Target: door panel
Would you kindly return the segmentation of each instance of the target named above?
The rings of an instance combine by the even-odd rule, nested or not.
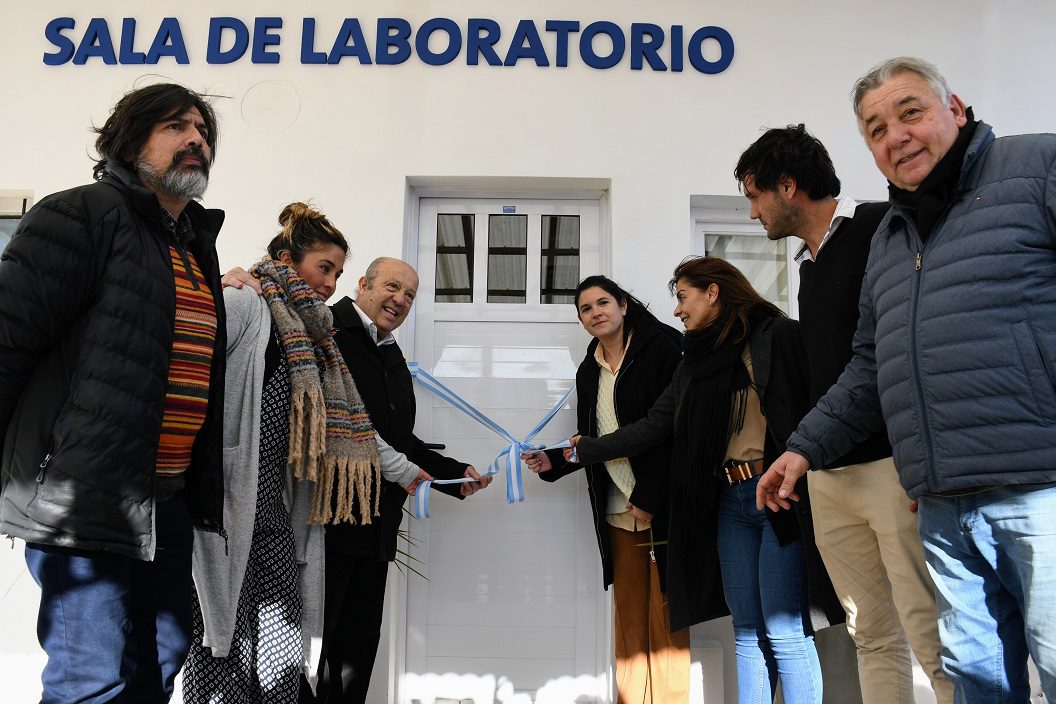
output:
[[[601,584],[600,560],[583,476],[573,475],[551,485],[524,470],[525,503],[506,504],[503,472],[489,488],[462,502],[433,491],[430,504],[432,519],[407,523],[426,580],[412,574],[407,582],[406,655],[399,701],[474,698],[474,702],[610,701],[610,605]],[[575,372],[589,338],[579,325],[571,303],[540,303],[543,298],[566,301],[574,237],[547,235],[539,230],[555,215],[578,218],[578,278],[598,271],[598,203],[594,201],[477,201],[426,199],[421,202],[418,262],[421,283],[416,306],[414,354],[420,365],[516,437],[523,438],[574,383]],[[445,453],[485,470],[507,442],[430,393],[419,390],[417,434],[426,441],[446,443]],[[525,303],[488,303],[488,291],[496,295],[495,261],[488,282],[489,256],[524,267],[526,276],[501,278],[502,285],[524,286],[510,296],[504,288],[502,300],[523,296]],[[575,397],[538,436],[540,442],[556,442],[575,432]],[[438,222],[448,231],[442,235],[447,301],[435,302]],[[526,216],[527,232],[511,240],[508,231],[511,214]],[[543,265],[546,256],[560,258],[561,271]],[[507,229],[500,239],[487,237],[498,222]],[[465,284],[472,260],[471,300]],[[544,252],[544,239],[553,246]]]

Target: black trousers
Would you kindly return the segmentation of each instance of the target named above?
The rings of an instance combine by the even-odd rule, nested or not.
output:
[[[389,563],[370,556],[354,556],[328,551],[326,555],[325,582],[324,627],[319,679],[316,697],[312,697],[306,682],[302,680],[300,704],[364,704],[379,644],[387,576]]]

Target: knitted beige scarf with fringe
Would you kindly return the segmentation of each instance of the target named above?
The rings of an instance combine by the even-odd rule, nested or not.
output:
[[[370,524],[372,516],[379,515],[378,502],[381,482],[380,461],[373,427],[351,375],[333,339],[333,317],[323,299],[295,272],[281,262],[265,257],[253,267],[251,274],[261,281],[263,295],[269,308],[286,361],[291,391],[288,462],[297,480],[309,480],[314,483],[309,524],[358,523]]]

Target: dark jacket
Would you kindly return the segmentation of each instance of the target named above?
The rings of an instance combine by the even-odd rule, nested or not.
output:
[[[681,359],[680,332],[649,317],[635,328],[616,380],[614,394],[617,417],[621,426],[641,419],[668,385]],[[654,541],[667,541],[668,480],[670,472],[670,448],[666,445],[655,445],[628,457],[635,479],[635,486],[630,499],[632,504],[652,514],[652,537]],[[612,481],[603,463],[585,465],[566,463],[560,450],[546,452],[554,468],[538,476],[552,482],[577,470],[585,468],[596,533],[603,566],[603,585],[606,589],[613,581],[612,551],[606,517],[606,506]],[[599,342],[596,338],[590,344],[576,375],[578,434],[597,436],[596,407],[600,369],[594,357]],[[662,589],[666,583],[666,545],[658,545],[654,548]]]
[[[852,356],[852,340],[858,325],[859,313],[858,304],[871,241],[879,223],[889,208],[888,203],[862,203],[857,206],[852,217],[842,221],[813,261],[807,260],[800,265],[800,285],[798,295],[801,331],[810,369],[810,405],[814,405],[837,380]],[[841,467],[875,461],[893,455],[884,426],[826,467]]]
[[[157,197],[124,168],[109,166],[101,181],[46,197],[26,215],[0,261],[0,435],[3,439],[0,502],[0,531],[27,541],[88,550],[107,550],[141,559],[154,558],[153,517],[156,449],[164,410],[175,313],[175,286],[169,251],[170,238],[162,225]],[[218,318],[207,417],[195,440],[184,492],[197,528],[221,531],[223,491],[221,457],[226,328],[215,242],[224,214],[192,202],[186,208],[196,234],[189,246],[213,294]]]
[[[430,449],[413,433],[416,411],[413,381],[400,348],[394,343],[378,347],[365,329],[351,299],[346,297],[332,307],[338,347],[353,377],[376,431],[390,446],[406,455],[415,464],[437,479],[463,478],[468,465],[440,454]],[[376,557],[380,560],[393,560],[396,554],[397,532],[403,516],[403,506],[408,495],[401,486],[383,479],[379,507],[380,517],[375,517],[371,524],[327,526],[326,549],[344,554]],[[461,499],[460,485],[436,485],[435,489]]]
[[[979,122],[968,147],[953,198],[925,240],[920,237],[912,215],[896,204],[882,221],[873,239],[860,302],[860,324],[854,339],[854,357],[836,384],[802,423],[788,446],[818,465],[825,465],[886,420],[901,483],[911,498],[934,492],[956,492],[984,486],[1050,483],[1056,481],[1056,143],[1056,134],[1026,135],[995,139],[990,126]]]
[[[808,407],[809,381],[805,354],[796,322],[783,318],[763,320],[754,326],[749,339],[756,387],[767,423],[764,456],[768,466],[783,452],[787,439]],[[721,584],[721,575],[716,549],[702,554],[690,554],[673,543],[668,550],[668,596],[672,631],[728,614]],[[633,453],[644,447],[669,443],[689,378],[681,364],[668,387],[643,419],[600,438],[582,437],[577,447],[582,462],[596,462]],[[845,614],[834,592],[814,543],[809,500],[805,480],[796,485],[801,499],[790,511],[768,512],[768,517],[782,545],[803,537],[813,626],[817,628],[845,621]],[[701,529],[708,536],[716,536],[716,513],[714,508],[683,518],[671,514],[670,521],[689,520],[700,523]]]

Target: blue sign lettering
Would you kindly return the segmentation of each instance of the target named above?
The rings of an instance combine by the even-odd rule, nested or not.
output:
[[[209,29],[207,44],[207,64],[227,64],[238,60],[244,55],[249,45],[250,34],[247,26],[241,20],[231,17],[216,17],[211,19]],[[232,34],[233,41],[229,49],[225,50],[222,47],[225,32]]]
[[[545,25],[546,32],[554,32],[556,35],[556,66],[561,67],[568,67],[568,42],[569,34],[573,32],[579,32],[581,24],[577,21],[564,21],[548,20]]]
[[[302,25],[301,58],[301,64],[326,64],[328,59],[326,52],[320,52],[315,50],[315,18],[304,18]],[[349,21],[347,18],[342,26],[342,30],[334,44],[334,48],[336,51],[341,36],[345,31],[345,26]]]
[[[51,20],[45,28],[45,37],[58,51],[43,54],[44,65],[57,66],[71,61],[76,65],[84,65],[91,59],[101,59],[105,65],[126,64],[157,64],[161,58],[172,57],[180,64],[189,64],[189,58],[179,22],[176,18],[164,18],[160,24],[149,49],[145,54],[134,49],[137,24],[135,18],[123,18],[119,38],[119,55],[115,50],[115,45],[106,18],[91,18],[80,41],[76,42],[64,33],[76,29],[76,22],[73,18],[63,17]]]
[[[626,43],[622,29],[614,23],[605,21],[599,21],[588,25],[580,35],[580,49],[581,59],[590,67],[600,69],[608,69],[618,64],[623,59]],[[598,34],[606,34],[612,42],[612,50],[609,55],[602,57],[594,52],[593,41]]]
[[[411,26],[406,20],[398,18],[379,18],[377,25],[377,47],[375,53],[375,57],[377,64],[393,65],[402,63],[410,57],[411,49],[408,39],[411,34]],[[389,50],[395,48],[394,52]]]
[[[73,58],[73,63],[79,65],[85,64],[89,58],[102,58],[105,64],[112,65],[117,63],[109,28],[105,19],[101,18],[93,18],[89,23],[83,38]]]
[[[496,66],[503,65],[494,48],[501,35],[501,28],[496,21],[489,19],[474,19],[468,20],[467,43],[467,65],[478,65],[478,57],[482,55],[488,65]]]
[[[521,20],[518,24],[513,37],[510,48],[505,58],[504,65],[509,66],[514,66],[518,60],[522,58],[534,60],[537,66],[543,67],[550,66],[540,37],[533,21],[529,20]]]
[[[175,58],[178,64],[188,64],[189,60],[179,21],[175,18],[164,18],[146,57],[146,64],[157,64],[160,58],[167,56]]]
[[[281,17],[259,17],[255,19],[254,26],[252,57],[252,62],[259,64],[279,64],[280,57],[278,53],[268,51],[266,47],[279,45],[281,38],[270,30],[281,29],[283,22]]]
[[[641,70],[643,66],[643,58],[648,62],[651,69],[655,71],[666,71],[667,67],[659,55],[659,50],[664,41],[664,32],[662,28],[654,24],[634,23],[631,28],[631,70]]]
[[[317,36],[316,18],[306,17],[301,19],[300,62],[304,65],[336,65],[351,56],[361,65],[398,65],[415,56],[425,65],[440,66],[455,62],[464,53],[465,66],[516,66],[521,60],[530,60],[538,67],[569,67],[572,36],[577,33],[579,60],[588,67],[606,71],[624,63],[633,71],[683,72],[687,62],[698,73],[715,74],[725,71],[732,63],[736,49],[729,31],[717,26],[701,26],[690,33],[681,25],[662,26],[645,22],[632,23],[628,31],[612,21],[598,20],[582,26],[577,20],[547,20],[541,26],[533,19],[521,19],[505,43],[503,28],[495,19],[469,17],[464,25],[445,17],[430,18],[415,28],[404,18],[384,17],[375,20],[373,43],[367,38],[359,18],[345,18],[333,39]],[[43,36],[54,49],[43,54],[44,65],[85,64],[95,58],[105,65],[157,64],[166,57],[182,65],[190,62],[179,20],[173,18],[162,19],[146,52],[136,50],[137,19],[123,17],[116,46],[106,18],[91,18],[78,38],[76,19],[61,16],[46,23]],[[244,59],[247,53],[253,64],[278,64],[281,60],[283,17],[256,17],[251,20],[222,16],[209,19],[205,56],[207,64],[229,64]]]
[[[684,67],[683,52],[683,40],[684,42],[683,27],[680,25],[675,25],[671,27],[670,39],[671,45],[671,53],[670,51],[671,63],[670,70],[673,72],[682,72]]]
[[[124,64],[142,64],[146,63],[146,55],[142,52],[136,52],[133,47],[135,34],[136,20],[132,18],[124,18],[122,22],[122,27],[119,58],[119,63]]]
[[[340,30],[332,48],[327,63],[336,65],[344,56],[354,56],[358,58],[360,63],[368,65],[372,63],[368,46],[364,38],[359,21],[355,18],[346,18]]]
[[[76,50],[76,46],[74,42],[63,34],[63,31],[75,29],[75,22],[72,18],[56,18],[49,22],[45,29],[45,38],[57,48],[56,52],[43,54],[43,60],[45,65],[53,66],[65,64],[72,58]]]
[[[415,38],[415,49],[420,59],[427,64],[436,66],[449,63],[455,59],[461,51],[462,43],[462,37],[460,28],[454,21],[444,18],[435,18],[427,21],[420,26]],[[434,32],[443,31],[448,35],[447,48],[440,53],[434,53],[429,46],[430,38]]]
[[[690,62],[696,70],[708,74],[716,74],[726,70],[732,61],[734,53],[734,45],[732,37],[724,28],[713,26],[699,28],[690,38],[688,52]],[[703,54],[703,41],[714,40],[720,45],[720,58],[713,62],[707,60]]]

